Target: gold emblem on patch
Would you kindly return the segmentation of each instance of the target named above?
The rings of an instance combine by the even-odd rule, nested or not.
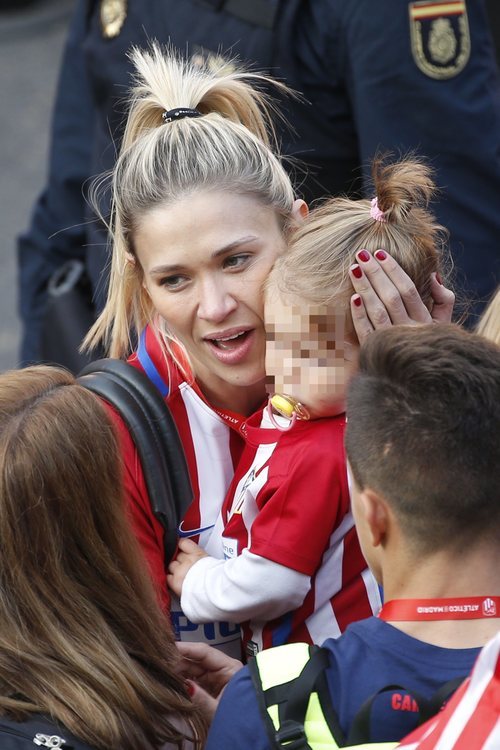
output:
[[[118,36],[120,32],[127,15],[127,0],[101,0],[100,13],[100,18],[103,36],[106,38],[113,38]]]
[[[463,70],[470,57],[470,37],[466,6],[465,0],[451,0],[447,2],[432,0],[422,0],[409,3],[409,14],[412,52],[415,61],[420,70],[428,76],[435,79],[448,79],[455,76]]]

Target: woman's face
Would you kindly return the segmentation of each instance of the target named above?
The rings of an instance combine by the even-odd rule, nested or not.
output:
[[[272,285],[266,294],[265,319],[267,333],[266,366],[268,382],[272,382],[272,392],[290,395],[305,406],[313,418],[329,416],[343,412],[346,388],[353,366],[352,360],[355,356],[355,348],[345,340],[345,329],[346,311],[344,305],[313,305],[301,300],[284,300]]]
[[[144,274],[144,284],[156,310],[166,321],[169,329],[185,346],[198,383],[213,405],[249,414],[264,395],[264,375],[265,333],[263,319],[263,286],[276,258],[284,249],[285,245],[278,215],[274,209],[263,205],[254,197],[215,191],[205,191],[190,195],[164,207],[158,207],[145,214],[134,235],[135,249]]]

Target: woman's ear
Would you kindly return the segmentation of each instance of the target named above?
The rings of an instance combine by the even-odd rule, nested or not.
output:
[[[307,217],[309,213],[309,208],[307,204],[304,200],[300,199],[296,199],[293,204],[291,214],[292,221],[299,225]]]

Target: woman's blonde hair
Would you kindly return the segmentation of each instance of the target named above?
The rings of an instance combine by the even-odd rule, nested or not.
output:
[[[477,325],[476,332],[486,338],[498,345],[500,345],[500,286],[498,288],[484,311]]]
[[[349,330],[352,330],[349,301],[354,291],[349,276],[349,269],[356,260],[355,253],[363,248],[371,252],[383,248],[397,261],[413,281],[424,303],[430,308],[432,302],[430,286],[432,272],[443,274],[444,257],[442,252],[446,231],[436,221],[428,207],[435,190],[431,169],[411,154],[392,164],[387,157],[376,157],[373,163],[372,174],[377,206],[372,206],[372,200],[353,200],[343,197],[330,199],[317,208],[290,234],[287,252],[277,259],[268,283],[275,286],[285,295],[292,295],[316,305],[335,303],[345,305]],[[384,221],[373,218],[378,208],[379,215]]]
[[[177,654],[166,616],[161,612],[143,558],[125,516],[118,440],[100,399],[76,383],[73,376],[60,368],[37,366],[0,375],[0,714],[20,721],[34,712],[49,715],[79,738],[100,750],[157,750],[168,741],[182,749],[191,738],[200,748],[206,732],[177,672]]]
[[[273,150],[275,143],[271,116],[274,108],[262,88],[272,85],[284,90],[284,86],[266,77],[231,68],[222,57],[218,66],[200,67],[184,60],[171,49],[163,49],[155,42],[148,51],[133,50],[131,55],[136,71],[122,147],[112,175],[112,212],[110,226],[113,248],[108,298],[104,310],[84,341],[84,347],[93,347],[102,341],[112,357],[124,356],[129,347],[131,330],[137,332],[155,320],[155,312],[144,288],[141,266],[135,261],[134,233],[147,212],[160,205],[166,205],[185,198],[197,190],[220,190],[253,196],[266,205],[272,206],[285,221],[291,213],[294,195],[290,179]],[[165,123],[161,117],[165,112],[179,107],[196,110],[202,115]]]

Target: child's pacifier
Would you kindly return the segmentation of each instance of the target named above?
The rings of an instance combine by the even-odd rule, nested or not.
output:
[[[286,431],[292,428],[297,420],[309,420],[310,416],[308,411],[302,404],[292,397],[284,394],[275,394],[269,398],[267,408],[269,417],[273,427],[281,431]],[[290,421],[287,426],[280,425],[276,418],[274,412],[276,412]]]

